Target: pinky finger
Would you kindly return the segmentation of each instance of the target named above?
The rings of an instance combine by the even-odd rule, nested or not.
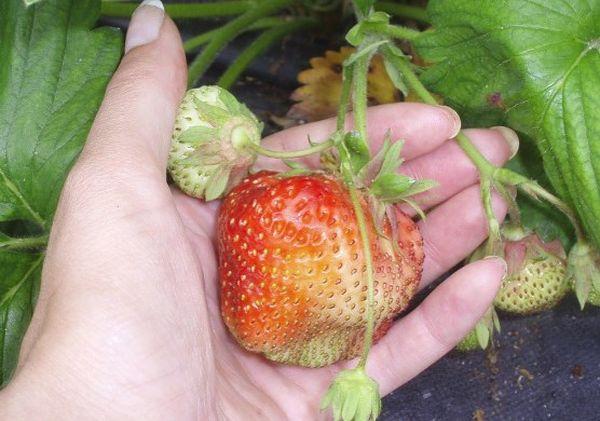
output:
[[[367,368],[368,372],[379,382],[382,397],[419,374],[452,349],[469,331],[483,315],[491,303],[506,272],[506,264],[502,259],[492,258],[473,263],[457,271],[432,292],[416,309],[395,324],[390,331],[372,350]]]

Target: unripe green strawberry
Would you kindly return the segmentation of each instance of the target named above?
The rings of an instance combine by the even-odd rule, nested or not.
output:
[[[477,330],[473,329],[457,344],[456,349],[461,352],[468,352],[476,350],[481,348],[478,341],[476,331]]]
[[[226,196],[221,207],[218,222],[218,234],[221,310],[224,322],[238,342],[249,351],[261,353],[271,360],[316,368],[356,356],[362,351],[366,323],[367,283],[365,275],[367,268],[356,216],[348,190],[340,180],[322,173],[292,176],[261,172],[246,179]],[[414,294],[421,275],[423,262],[423,242],[415,222],[395,208],[397,247],[391,242],[392,228],[389,220],[382,226],[383,232],[379,235],[364,196],[362,205],[367,221],[373,259],[375,340],[385,334],[397,314],[404,309]]]
[[[173,180],[182,191],[191,196],[208,200],[219,198],[248,174],[248,170],[257,157],[251,146],[260,144],[262,125],[254,115],[229,92],[217,86],[204,86],[199,88],[189,90],[180,105],[174,128],[168,163],[168,170]]]
[[[566,272],[567,267],[565,252],[558,240],[548,243],[543,243],[535,233],[516,241],[505,241],[504,252],[508,267],[508,272],[495,299],[494,304],[498,309],[511,313],[524,315],[536,313],[554,307],[565,296],[569,289],[569,284]]]
[[[592,288],[588,296],[587,303],[588,303],[595,306],[600,306],[600,291],[592,287]]]

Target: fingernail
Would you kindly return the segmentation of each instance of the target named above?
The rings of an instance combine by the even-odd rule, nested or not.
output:
[[[510,159],[512,159],[517,153],[519,149],[519,144],[520,142],[518,136],[515,131],[507,127],[503,126],[495,126],[490,128],[500,133],[504,138],[508,144],[511,152]]]
[[[460,117],[456,111],[451,108],[443,105],[438,107],[443,109],[447,117],[451,124],[452,130],[452,134],[449,138],[454,138],[458,134],[461,129],[461,121]]]
[[[488,261],[493,261],[499,266],[501,266],[503,275],[502,276],[502,280],[504,280],[507,275],[508,271],[508,267],[506,262],[503,258],[496,256],[488,256],[481,260]]]
[[[125,53],[136,47],[150,43],[158,38],[164,18],[164,7],[162,1],[158,0],[144,0],[134,12],[131,19],[127,32],[125,44]]]

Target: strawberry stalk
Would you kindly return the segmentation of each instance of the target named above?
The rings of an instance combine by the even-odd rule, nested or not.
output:
[[[347,154],[340,150],[340,171],[349,188],[350,196],[359,228],[366,270],[367,291],[366,314],[366,325],[363,348],[358,364],[354,369],[344,370],[338,374],[331,384],[321,403],[321,409],[332,407],[334,419],[365,421],[378,418],[381,408],[381,400],[378,383],[366,374],[367,359],[373,343],[374,321],[374,285],[373,258],[371,252],[371,242],[367,228],[367,221],[362,206],[359,192],[354,185],[356,177],[369,158],[366,110],[367,112],[367,76],[371,59],[377,50],[373,45],[377,45],[377,40],[367,39],[358,48],[355,54],[344,63],[342,92],[337,123],[338,132],[344,130],[347,110],[351,91],[352,97],[355,133],[349,133],[354,140],[346,145]],[[357,13],[360,22],[364,16]]]
[[[360,202],[359,194],[355,188],[350,188],[350,195],[356,216],[360,233],[366,268],[367,290],[367,298],[366,315],[367,323],[362,355],[357,366],[359,368],[365,369],[368,355],[373,343],[374,321],[374,315],[373,311],[374,305],[374,287],[373,264],[373,259],[371,253],[371,246],[367,228],[367,223],[363,209]]]
[[[221,17],[241,14],[255,6],[255,2],[251,0],[243,0],[239,1],[221,1],[206,3],[173,3],[165,5],[166,11],[172,19],[206,18]],[[101,3],[101,13],[103,16],[114,17],[129,18],[134,11],[139,6],[139,2],[121,2],[112,0],[103,0]]]
[[[271,150],[263,147],[258,144],[248,144],[247,147],[252,149],[257,154],[272,158],[285,159],[283,160],[305,157],[314,154],[326,151],[334,146],[334,139],[329,139],[329,140],[316,144],[307,149],[291,151],[287,151]]]
[[[242,32],[257,20],[276,12],[293,3],[293,0],[264,0],[250,8],[242,14],[229,22],[218,30],[203,50],[192,62],[189,66],[188,73],[188,82],[189,86],[194,86],[203,75],[219,53],[225,46],[229,42]]]
[[[264,52],[275,43],[292,33],[297,31],[314,27],[319,22],[312,18],[299,18],[285,21],[280,24],[269,29],[257,37],[236,59],[227,69],[220,78],[217,84],[225,89],[229,89],[251,62]]]
[[[42,236],[26,238],[8,238],[0,239],[0,250],[27,250],[39,248],[46,246],[48,241],[48,235],[42,235]]]
[[[221,28],[217,28],[205,32],[188,39],[183,43],[185,52],[187,53],[191,53],[197,48],[209,42],[218,32]],[[256,22],[248,27],[244,32],[272,28],[286,22],[285,19],[278,17],[266,17],[256,21]]]

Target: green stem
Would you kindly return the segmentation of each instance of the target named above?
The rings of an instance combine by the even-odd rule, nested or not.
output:
[[[294,0],[263,0],[260,3],[226,24],[215,34],[203,50],[193,61],[189,67],[189,73],[188,82],[189,86],[195,85],[212,63],[219,52],[223,49],[225,45],[252,24],[261,18],[277,11],[291,4]]]
[[[482,176],[480,182],[480,192],[484,209],[488,223],[488,241],[486,247],[486,255],[490,256],[495,255],[499,255],[499,244],[501,240],[500,226],[493,210],[492,193],[493,179],[488,176]]]
[[[542,198],[554,206],[568,218],[574,228],[577,240],[584,241],[585,237],[583,230],[573,210],[563,201],[545,189],[536,182],[520,174],[505,168],[498,168],[495,174],[496,179],[503,183],[513,185],[532,198],[538,200]]]
[[[24,250],[37,248],[46,246],[48,239],[48,235],[42,235],[44,236],[25,238],[9,238],[4,240],[0,240],[0,250]]]
[[[253,61],[275,43],[290,34],[296,31],[314,26],[318,21],[311,18],[300,18],[282,23],[264,32],[251,43],[245,50],[241,52],[232,64],[227,68],[226,72],[222,75],[217,84],[225,89],[229,89],[242,73],[249,65]]]
[[[340,102],[338,110],[336,128],[338,132],[343,131],[345,127],[345,123],[349,105],[353,79],[353,65],[344,66],[342,72],[343,81],[342,84],[342,88],[340,98]]]
[[[468,156],[478,169],[482,176],[491,176],[496,168],[495,166],[488,161],[485,157],[472,143],[465,133],[461,130],[455,138],[455,140],[464,152]]]
[[[371,250],[371,244],[367,229],[367,222],[360,200],[358,191],[354,188],[350,186],[350,197],[355,212],[360,233],[366,269],[367,293],[366,313],[367,323],[364,340],[363,350],[357,367],[361,368],[365,368],[369,352],[373,343],[374,321],[374,281],[373,266]]]
[[[393,38],[403,40],[413,40],[422,34],[420,31],[405,27],[396,25],[392,25],[377,23],[365,23],[364,29],[370,32],[376,33]]]
[[[430,23],[430,21],[426,10],[422,8],[418,7],[401,4],[389,1],[380,1],[375,4],[375,10],[385,12],[398,17],[416,20],[425,23]]]
[[[241,1],[225,1],[206,3],[195,3],[183,4],[173,3],[165,5],[166,12],[172,19],[203,18],[228,16],[241,14],[254,7],[256,2],[249,0],[243,0]],[[101,15],[111,17],[116,17],[129,18],[134,11],[139,5],[139,3],[128,2],[128,3],[105,1],[101,1]]]
[[[212,38],[220,29],[221,29],[220,27],[215,29],[208,31],[193,37],[189,39],[184,42],[184,49],[186,53],[190,53],[197,48],[209,42]],[[278,25],[286,21],[278,17],[268,17],[266,18],[260,19],[253,24],[248,27],[244,32],[262,29],[267,29]]]
[[[425,87],[420,81],[412,69],[408,58],[396,55],[392,49],[387,45],[382,48],[384,56],[403,74],[407,84],[418,96],[424,103],[432,105],[439,105],[435,98]]]
[[[383,51],[386,58],[402,73],[409,88],[416,93],[423,102],[432,105],[439,105],[437,101],[421,82],[413,71],[407,58],[395,55],[390,47],[384,46]],[[481,153],[471,142],[469,138],[461,130],[456,137],[456,141],[459,145],[480,171],[484,175],[490,175],[495,168]]]
[[[256,152],[261,155],[273,158],[282,159],[290,159],[299,158],[307,156],[324,151],[333,147],[335,142],[332,140],[328,140],[323,142],[322,142],[303,150],[289,151],[279,151],[267,149],[257,144],[249,143],[248,146]]]
[[[363,142],[368,142],[367,131],[367,120],[366,116],[367,106],[367,80],[369,65],[372,55],[373,54],[365,54],[356,60],[353,65],[353,93],[352,97],[353,107],[354,126]],[[360,51],[360,46],[358,51]]]

